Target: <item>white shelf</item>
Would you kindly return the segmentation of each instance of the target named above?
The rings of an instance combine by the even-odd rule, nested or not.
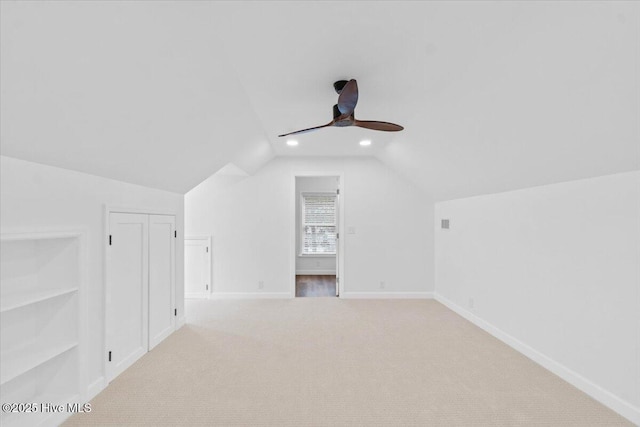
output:
[[[27,344],[2,353],[1,357],[2,363],[0,374],[0,384],[4,384],[50,360],[78,346],[78,342],[74,341],[44,348],[39,348],[39,343],[32,342]]]
[[[70,395],[66,397],[54,394],[46,393],[33,396],[29,401],[38,403],[50,403],[56,405],[65,405],[65,411],[60,413],[52,412],[48,413],[39,411],[36,413],[29,413],[25,414],[11,413],[5,414],[2,420],[2,427],[28,427],[50,425],[57,425],[70,415],[66,410],[66,403],[72,403],[79,402],[81,396],[77,395]]]
[[[86,321],[84,284],[86,280],[85,243],[84,233],[75,231],[45,232],[36,231],[28,233],[0,234],[2,254],[0,262],[0,391],[4,403],[15,402],[32,402],[57,404],[78,403],[84,392],[85,380],[83,373]],[[61,413],[0,413],[0,425],[5,426],[41,426],[60,425],[70,414],[65,411]]]
[[[0,313],[5,312],[33,304],[45,301],[54,298],[77,292],[78,288],[74,288],[63,290],[54,290],[35,292],[10,294],[2,297],[2,300],[0,304]]]
[[[0,236],[0,240],[4,242],[18,241],[33,240],[40,240],[63,239],[77,238],[83,235],[79,232],[68,232],[45,232],[23,233],[4,233]]]

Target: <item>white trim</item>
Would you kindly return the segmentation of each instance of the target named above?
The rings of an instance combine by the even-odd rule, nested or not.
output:
[[[298,256],[300,258],[335,258],[337,254],[333,253],[325,253],[311,254],[307,254],[299,253]]]
[[[296,275],[336,275],[336,271],[335,269],[333,270],[296,270]]]
[[[213,292],[210,297],[212,299],[288,299],[292,296],[287,292]]]
[[[347,299],[434,299],[434,292],[348,292],[341,295]]]
[[[290,218],[289,231],[290,229],[290,242],[291,242],[289,259],[290,265],[290,283],[289,298],[295,298],[296,282],[296,260],[299,254],[296,249],[297,245],[296,236],[296,177],[339,177],[338,188],[340,195],[338,205],[338,216],[337,233],[343,233],[343,237],[339,239],[337,249],[338,253],[336,261],[337,263],[337,276],[340,278],[338,286],[339,297],[343,297],[345,284],[344,265],[344,256],[345,252],[344,247],[344,240],[345,208],[344,173],[332,171],[318,172],[319,171],[304,172],[294,171],[292,175],[290,191],[291,201],[289,206]]]
[[[640,425],[640,408],[637,407],[599,386],[577,373],[496,327],[483,319],[449,300],[436,292],[434,296],[436,300],[469,321],[508,345],[585,393],[635,424]]]
[[[96,380],[91,383],[88,387],[86,393],[86,400],[87,402],[91,400],[106,388],[107,383],[103,375]]]
[[[3,241],[17,240],[46,239],[73,238],[80,237],[88,234],[88,227],[53,227],[45,226],[43,227],[0,227],[0,232]]]
[[[130,207],[117,206],[105,205],[106,210],[111,213],[131,213],[136,214],[159,215],[165,215],[178,216],[178,213],[176,211],[164,210]]]
[[[197,240],[210,239],[211,236],[209,235],[185,235],[184,238],[184,240]]]
[[[185,292],[185,294],[184,298],[187,299],[208,299],[210,295],[211,294],[205,291],[206,292]]]

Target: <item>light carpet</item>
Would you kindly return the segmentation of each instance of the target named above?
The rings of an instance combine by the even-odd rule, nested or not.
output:
[[[433,300],[342,300],[335,298],[301,298],[288,300],[187,300],[188,324],[172,335],[117,378],[93,400],[91,413],[74,415],[65,426],[117,425],[184,426],[453,426],[628,426],[629,422],[564,381]]]

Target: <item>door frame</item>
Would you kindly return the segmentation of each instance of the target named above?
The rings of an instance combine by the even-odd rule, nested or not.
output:
[[[169,210],[161,210],[150,208],[146,208],[126,206],[103,204],[103,223],[102,250],[102,318],[103,322],[102,341],[103,354],[102,365],[103,382],[104,386],[108,385],[115,377],[111,379],[108,376],[107,363],[108,365],[107,348],[107,322],[108,270],[108,254],[107,245],[109,244],[110,224],[110,213],[117,213],[141,214],[154,215],[171,215],[175,217],[176,223],[175,230],[178,231],[178,221],[179,217],[178,212]],[[174,273],[174,294],[176,294],[178,265],[178,252],[176,247],[174,255],[176,266]],[[174,331],[180,327],[180,323],[177,318],[174,327]],[[174,306],[177,306],[177,295],[174,296]]]
[[[213,264],[212,260],[213,258],[213,254],[212,239],[210,235],[189,235],[184,237],[185,245],[185,256],[186,254],[186,240],[206,240],[207,247],[209,248],[208,256],[206,258],[206,262],[207,278],[210,290],[203,292],[204,298],[210,299],[213,292],[213,280],[212,268]],[[185,299],[186,297],[186,280],[185,282]],[[185,264],[185,277],[186,275],[186,262]]]
[[[174,232],[174,237],[170,237],[170,257],[172,260],[170,290],[170,307],[177,310],[176,297],[176,279],[177,275],[176,271],[177,261],[176,252],[177,240],[177,218],[175,215],[157,214],[148,214],[149,219],[148,226],[149,247],[148,264],[151,267],[151,249],[152,217],[170,217],[174,219],[171,222],[172,228]],[[176,330],[177,318],[175,311],[173,316],[170,316],[171,320],[169,327],[164,329],[163,333],[159,335],[161,338],[155,338],[152,336],[151,323],[151,308],[148,306],[148,316],[149,352]],[[151,269],[150,267],[148,273],[149,283],[148,300],[151,304],[151,283]],[[167,224],[166,222],[161,224]],[[155,343],[153,341],[157,339]]]
[[[290,238],[290,297],[295,298],[297,245],[296,236],[296,211],[298,207],[296,205],[296,177],[339,177],[338,188],[339,192],[338,205],[338,216],[337,233],[341,233],[338,243],[337,268],[336,274],[339,279],[337,284],[338,288],[338,297],[341,298],[344,294],[345,281],[344,278],[344,258],[345,216],[344,172],[316,171],[298,171],[292,173],[290,184],[289,222]]]

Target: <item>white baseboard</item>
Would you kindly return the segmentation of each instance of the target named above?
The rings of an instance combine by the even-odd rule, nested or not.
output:
[[[436,292],[433,297],[439,302],[482,329],[553,373],[635,424],[640,426],[640,408],[635,406],[592,382],[563,365],[522,342],[467,310],[449,300]]]
[[[433,299],[433,292],[346,292],[341,295],[341,298],[350,299]]]
[[[185,292],[185,299],[205,299],[209,298],[210,293],[208,292]]]
[[[296,275],[336,275],[336,271],[334,270],[296,270]]]
[[[87,402],[91,400],[106,388],[107,384],[105,378],[106,377],[101,376],[87,387],[87,394],[86,398]]]
[[[210,299],[287,299],[291,298],[291,293],[287,292],[213,292],[210,297]]]

